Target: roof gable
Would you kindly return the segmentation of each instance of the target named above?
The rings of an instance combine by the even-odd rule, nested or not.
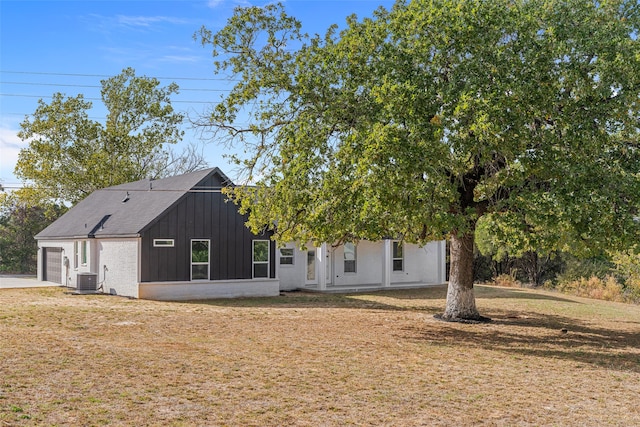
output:
[[[234,184],[217,167],[182,175],[156,180],[143,180],[119,185],[95,191],[38,234],[35,239],[105,237],[137,237],[143,229],[154,221],[191,191],[208,191]]]

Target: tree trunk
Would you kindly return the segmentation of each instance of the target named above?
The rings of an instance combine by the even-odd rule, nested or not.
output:
[[[450,250],[450,259],[451,265],[445,312],[438,318],[448,321],[486,321],[491,320],[480,315],[476,307],[473,286],[474,234],[475,232],[471,231],[466,234],[459,236],[455,234],[451,235]]]

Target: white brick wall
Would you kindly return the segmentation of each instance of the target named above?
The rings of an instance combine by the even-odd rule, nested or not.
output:
[[[98,284],[102,286],[102,292],[138,298],[138,266],[139,258],[138,249],[139,245],[137,237],[128,239],[84,239],[87,243],[87,262],[83,266],[80,255],[76,266],[74,250],[74,240],[56,240],[38,241],[38,279],[43,280],[42,247],[57,247],[63,249],[63,264],[62,269],[63,281],[68,287],[77,288],[77,273],[96,273]],[[82,240],[78,240],[78,250],[81,251]],[[68,257],[68,266],[64,266],[64,257]]]
[[[277,276],[280,281],[280,290],[291,290],[304,287],[306,274],[306,263],[307,251],[301,251],[293,244],[289,243],[285,247],[290,248],[294,248],[294,265],[280,265],[280,254],[279,249],[276,249],[277,254],[276,263]]]
[[[181,282],[167,282],[141,283],[139,297],[144,299],[178,301],[218,298],[261,297],[278,296],[280,291],[279,288],[279,281],[276,279],[249,279],[247,280],[232,280]]]
[[[333,278],[335,286],[344,286],[382,284],[382,263],[383,241],[372,242],[361,240],[356,247],[356,273],[344,273],[344,250],[342,245],[334,249],[333,258]]]
[[[138,298],[138,288],[139,238],[129,238],[127,239],[96,239],[96,249],[99,260],[97,264],[98,281],[102,286],[105,293]]]
[[[423,247],[411,244],[404,244],[404,271],[391,272],[391,284],[397,284],[411,282],[418,282],[432,284],[440,284],[444,282],[444,267],[445,259],[444,246],[444,241],[429,242],[429,243]]]

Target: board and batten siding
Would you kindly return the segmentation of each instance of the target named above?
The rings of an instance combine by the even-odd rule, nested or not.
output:
[[[191,281],[191,240],[210,240],[209,277],[211,281],[221,280],[252,279],[252,241],[258,239],[269,239],[271,235],[255,236],[245,226],[246,216],[240,215],[235,204],[231,202],[225,202],[226,196],[217,191],[222,185],[217,175],[206,179],[195,187],[196,191],[190,192],[142,232],[141,255],[141,282],[168,282]],[[270,243],[270,278],[275,278],[275,242]],[[153,239],[174,239],[174,247],[153,247]]]

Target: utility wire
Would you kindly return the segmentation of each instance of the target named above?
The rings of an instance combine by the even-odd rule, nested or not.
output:
[[[95,74],[66,73],[43,72],[24,71],[0,70],[0,73],[5,74],[15,74],[38,75],[66,76],[83,77],[102,77],[109,78],[114,77],[113,75]],[[238,81],[240,80],[229,78],[206,78],[184,77],[164,77],[154,76],[150,78],[173,80],[205,81],[223,81],[227,82],[232,81]]]
[[[39,86],[52,86],[86,88],[103,88],[99,85],[91,85],[69,84],[47,83],[25,82],[14,82],[0,81],[0,84],[13,85]],[[187,91],[210,92],[230,92],[232,89],[220,89],[198,88],[179,88],[179,91]]]
[[[25,82],[18,82],[0,81],[0,84],[5,85],[17,85],[40,86],[55,86],[68,87],[89,88],[100,88],[103,86],[93,85],[67,84],[47,83]]]
[[[14,97],[37,98],[44,98],[51,99],[54,97],[51,95],[38,95],[20,94],[16,94],[0,93],[0,96]],[[210,104],[214,105],[219,103],[216,102],[208,101],[201,101],[179,100],[172,100],[171,103],[187,103],[206,104]],[[102,101],[102,98],[83,97],[84,100],[95,101]]]

